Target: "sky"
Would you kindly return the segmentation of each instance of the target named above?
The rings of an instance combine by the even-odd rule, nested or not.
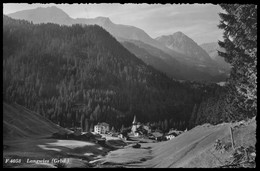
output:
[[[218,40],[222,40],[223,31],[217,28],[220,19],[218,14],[223,11],[219,5],[207,4],[131,4],[108,3],[94,4],[41,4],[9,3],[3,5],[3,13],[8,14],[22,10],[33,9],[39,7],[43,7],[56,6],[64,11],[72,18],[94,18],[100,16],[109,17],[112,22],[116,24],[121,24],[134,26],[143,30],[153,38],[164,35],[170,35],[178,31],[182,32],[199,44],[211,42],[217,42]]]

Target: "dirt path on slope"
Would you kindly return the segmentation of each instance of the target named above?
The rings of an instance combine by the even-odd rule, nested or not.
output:
[[[193,150],[195,150],[199,143],[200,143],[205,139],[214,133],[210,133],[209,135],[205,136],[204,137],[200,139],[196,142],[192,144],[188,147],[186,148],[188,149],[184,149],[186,150],[182,153],[181,154],[178,158],[178,159],[174,161],[171,165],[168,166],[171,167],[175,164],[183,159],[187,156],[188,156],[189,153]]]
[[[190,131],[183,134],[179,137],[168,142],[160,149],[155,149],[155,153],[156,157],[150,161],[147,162],[148,166],[155,167],[161,167],[165,168],[172,167],[170,168],[177,167],[193,167],[189,163],[195,158],[206,152],[208,150],[212,148],[214,143],[216,139],[220,139],[229,134],[229,125],[220,125],[218,126],[204,127],[200,127],[196,129]],[[212,156],[208,156],[201,160],[216,160],[211,158]]]

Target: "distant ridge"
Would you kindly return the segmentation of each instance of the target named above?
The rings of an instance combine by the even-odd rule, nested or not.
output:
[[[171,58],[163,59],[159,56],[153,56],[161,59],[164,63],[173,64],[173,65],[169,67],[176,67],[176,62],[180,64],[174,71],[178,70],[178,73],[174,72],[169,75],[178,75],[181,77],[175,77],[175,79],[183,78],[185,80],[190,80],[221,81],[221,80],[213,78],[224,73],[219,71],[219,67],[216,62],[212,60],[206,52],[191,39],[181,32],[177,32],[172,35],[168,36],[162,36],[156,39],[151,38],[145,31],[139,28],[132,26],[119,24],[115,24],[107,17],[85,18],[76,18],[74,19],[70,17],[62,10],[54,6],[51,7],[43,8],[39,8],[28,10],[21,11],[10,14],[7,15],[15,19],[22,19],[30,21],[34,23],[55,23],[63,25],[81,24],[92,25],[96,24],[102,27],[106,30],[112,35],[120,42],[129,41],[140,41],[161,50],[170,56]],[[187,76],[188,73],[191,73],[191,76]],[[161,70],[159,71],[165,72],[165,70]],[[202,76],[203,74],[208,76]],[[222,82],[225,79],[224,76]]]
[[[217,63],[220,68],[222,68],[225,72],[229,72],[231,67],[230,64],[227,63],[224,59],[224,58],[218,55],[218,51],[225,51],[224,49],[219,46],[217,42],[213,42],[209,43],[205,43],[200,45],[209,55],[213,61],[214,60]]]
[[[171,35],[164,35],[156,38],[156,39],[167,47],[175,51],[176,51],[196,60],[197,60],[202,63],[212,63],[212,61],[210,57],[205,50],[204,50],[193,40],[182,32],[179,31]]]

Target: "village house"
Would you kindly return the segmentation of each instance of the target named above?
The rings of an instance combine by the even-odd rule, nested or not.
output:
[[[170,140],[181,134],[183,131],[180,131],[171,129],[167,134],[166,136],[165,136],[167,140]]]
[[[169,133],[165,136],[167,140],[170,140],[176,137],[178,135],[174,132],[170,132],[172,133]]]
[[[82,129],[80,128],[74,128],[74,135],[76,136],[80,136],[82,132]]]
[[[133,119],[131,131],[132,135],[134,135],[136,137],[143,136],[141,135],[146,135],[150,133],[151,133],[151,127],[148,125],[141,124],[139,121],[138,123],[135,115],[134,118],[135,119]]]
[[[163,134],[159,132],[154,132],[152,133],[151,133],[155,139],[155,140],[160,141],[164,140],[163,139]]]
[[[126,141],[128,137],[129,136],[122,134],[124,133],[120,133],[118,136],[118,138],[120,138]]]
[[[100,134],[106,134],[109,130],[109,124],[108,124],[104,122],[100,123],[98,123],[98,124],[94,126],[94,132]]]
[[[143,128],[144,129],[147,131],[147,134],[151,133],[151,127],[148,125],[144,125]]]
[[[139,130],[138,130],[134,132],[134,136],[137,137],[144,135],[143,134],[143,132]]]

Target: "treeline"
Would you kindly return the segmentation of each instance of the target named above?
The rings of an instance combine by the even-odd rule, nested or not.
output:
[[[39,24],[35,25],[29,22],[21,20],[15,20],[3,15],[3,94],[4,100],[11,103],[15,102],[41,114],[55,123],[65,127],[81,126],[85,130],[89,130],[92,126],[98,122],[106,122],[118,129],[123,125],[130,126],[134,115],[137,115],[139,121],[144,123],[149,122],[168,121],[172,120],[176,123],[182,123],[184,128],[188,127],[191,114],[195,104],[200,104],[204,97],[207,97],[209,92],[216,88],[215,86],[189,82],[183,83],[173,81],[164,74],[148,66],[129,52],[107,32],[97,25],[91,26],[83,26],[79,25],[67,26],[62,26],[55,24]]]
[[[253,4],[220,4],[220,6],[224,12],[219,14],[220,18],[219,28],[223,30],[223,41],[219,41],[218,43],[221,48],[225,49],[225,53],[220,51],[217,53],[221,56],[232,66],[229,78],[227,80],[226,86],[220,89],[219,88],[215,89],[215,94],[210,95],[199,105],[195,105],[190,120],[191,126],[207,122],[215,124],[227,121],[227,122],[248,119],[246,118],[251,118],[257,115],[257,5]]]

